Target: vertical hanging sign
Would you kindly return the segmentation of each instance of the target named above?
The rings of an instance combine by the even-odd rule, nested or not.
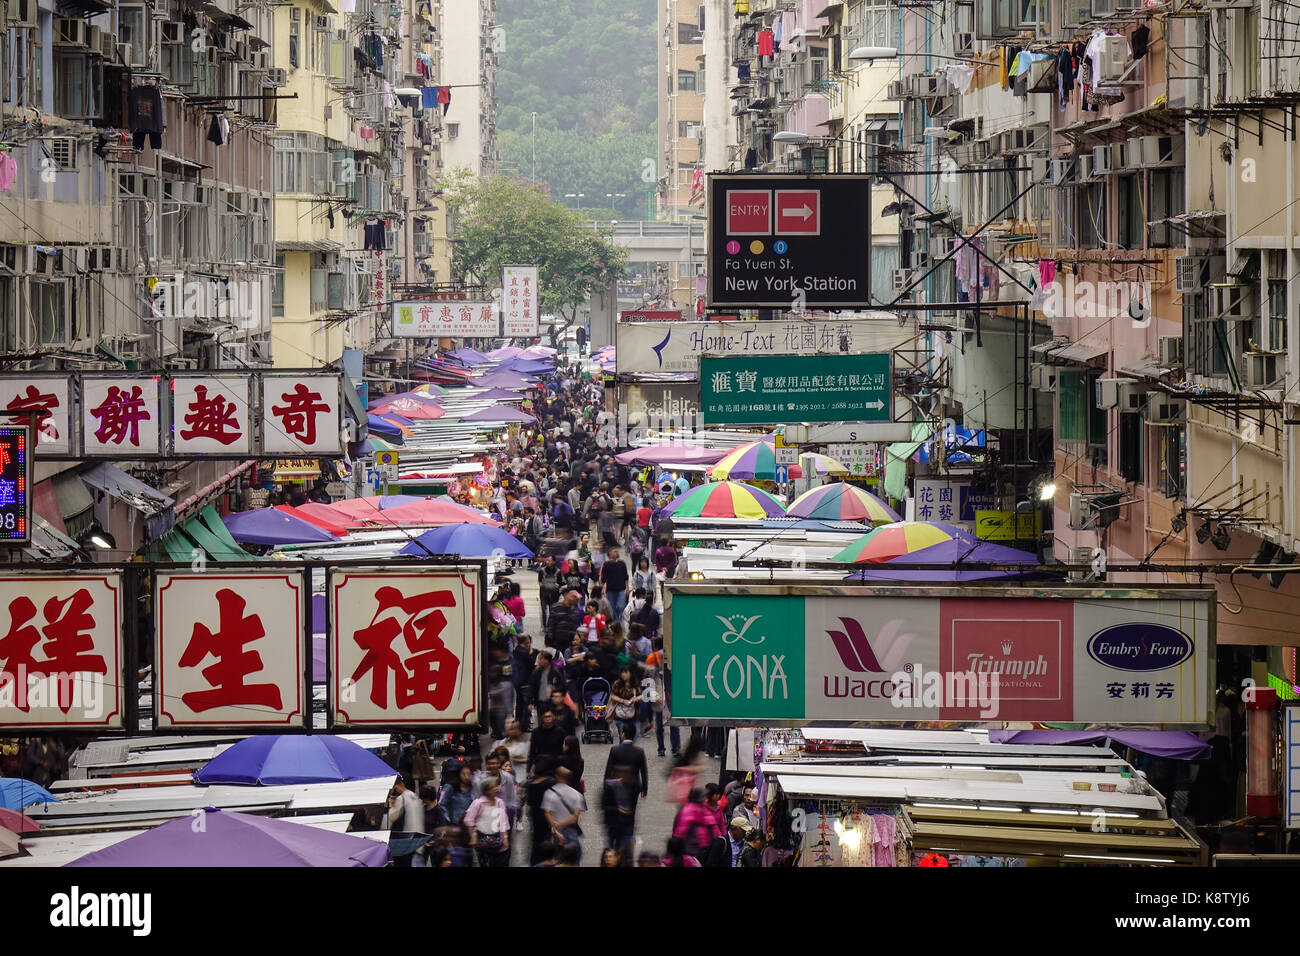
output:
[[[502,298],[503,321],[502,332],[503,337],[536,337],[539,333],[538,304],[538,268],[534,266],[504,266],[503,271]]]

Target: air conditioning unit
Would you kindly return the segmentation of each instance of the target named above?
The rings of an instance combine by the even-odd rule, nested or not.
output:
[[[1092,159],[1093,171],[1095,175],[1103,175],[1114,171],[1115,167],[1112,164],[1113,155],[1111,146],[1107,145],[1095,146],[1092,151]]]
[[[1125,167],[1130,170],[1139,169],[1143,167],[1143,151],[1142,149],[1143,137],[1134,137],[1129,139],[1126,144],[1125,155]]]
[[[1051,159],[1050,172],[1050,181],[1052,185],[1062,185],[1074,179],[1075,159],[1071,157]]]
[[[931,256],[928,252],[920,251],[913,251],[912,258],[912,269],[919,271],[929,269],[932,264]]]
[[[170,20],[173,11],[172,6],[172,0],[153,0],[152,18],[160,20]]]
[[[1176,293],[1195,293],[1201,290],[1201,270],[1206,258],[1197,256],[1185,256],[1176,260]]]
[[[172,44],[185,42],[185,37],[183,32],[184,24],[173,22],[166,22],[161,25],[161,41],[164,43],[172,43]]]
[[[907,95],[905,91],[906,88],[903,80],[894,80],[889,82],[887,89],[887,99],[896,100],[904,99]]]
[[[1122,77],[1129,62],[1129,51],[1127,38],[1121,35],[1103,37],[1099,60],[1100,77],[1097,82],[1102,83],[1118,82]]]
[[[18,28],[36,28],[39,24],[39,13],[38,0],[8,0],[6,17],[10,26]]]
[[[1143,136],[1141,140],[1141,167],[1180,165],[1184,162],[1184,145],[1181,137],[1156,136]]]
[[[1180,424],[1184,421],[1186,412],[1186,400],[1169,396],[1162,393],[1152,393],[1147,401],[1146,410],[1146,419],[1149,424],[1162,425]]]
[[[1116,378],[1098,378],[1096,382],[1095,406],[1100,409],[1111,409],[1119,406],[1119,389],[1124,380]]]
[[[117,44],[115,35],[108,32],[103,32],[100,41],[100,51],[102,56],[111,62],[117,54]]]
[[[1164,368],[1174,368],[1183,366],[1183,340],[1181,336],[1161,336],[1158,340],[1158,364]]]
[[[1268,388],[1277,384],[1284,374],[1283,353],[1255,352],[1244,354],[1243,383],[1247,388],[1258,389]]]
[[[272,68],[268,70],[263,82],[265,86],[274,87],[282,87],[287,85],[287,72],[285,68]]]
[[[912,270],[900,268],[892,270],[892,289],[896,292],[901,292],[909,286],[913,280]]]
[[[1143,383],[1131,380],[1123,380],[1118,387],[1118,400],[1117,407],[1120,412],[1138,414],[1142,412],[1148,390],[1147,386]]]
[[[55,46],[85,46],[87,41],[86,30],[87,24],[85,20],[74,18],[55,18]]]
[[[1042,183],[1048,179],[1049,171],[1049,161],[1047,157],[1043,156],[1033,156],[1030,161],[1032,182],[1036,184]]]
[[[102,28],[90,24],[87,28],[87,36],[86,45],[92,52],[99,53],[102,47],[102,39],[104,32]]]
[[[1091,180],[1095,178],[1093,166],[1093,158],[1091,154],[1083,155],[1078,158],[1078,180]]]
[[[1031,366],[1031,387],[1036,390],[1043,391],[1055,391],[1057,380],[1057,369],[1053,366],[1040,363],[1036,363]]]
[[[1069,499],[1069,526],[1071,530],[1087,530],[1091,528],[1093,516],[1088,497],[1080,492],[1071,492]],[[1087,549],[1089,554],[1088,561],[1091,561],[1091,549]],[[1071,560],[1071,563],[1084,563]],[[1073,549],[1070,554],[1073,560]]]
[[[1231,321],[1248,319],[1247,307],[1251,285],[1222,283],[1210,286],[1210,298],[1211,316]]]
[[[210,205],[214,200],[213,187],[209,186],[195,185],[194,201],[196,205]]]

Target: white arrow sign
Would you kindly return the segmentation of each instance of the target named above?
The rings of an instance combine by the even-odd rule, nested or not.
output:
[[[813,215],[813,210],[806,205],[793,209],[787,209],[782,212],[783,217],[791,217],[798,216],[805,221]]]
[[[876,411],[882,410],[885,406],[883,402],[879,400],[875,401],[876,402],[863,403],[863,408],[878,410]]]

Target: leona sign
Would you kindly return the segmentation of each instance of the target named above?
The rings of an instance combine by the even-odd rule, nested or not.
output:
[[[1206,724],[1211,717],[1215,611],[1214,593],[1188,589],[1132,590],[996,588],[975,595],[958,588],[874,588],[870,591],[830,587],[673,585],[667,607],[670,706],[674,717],[772,724],[840,720],[1066,721],[1071,722]]]

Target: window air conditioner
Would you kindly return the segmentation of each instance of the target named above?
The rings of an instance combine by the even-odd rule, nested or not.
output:
[[[1095,406],[1100,409],[1111,409],[1119,406],[1119,389],[1124,380],[1116,378],[1098,378],[1096,382]]]
[[[1181,336],[1161,336],[1158,340],[1158,361],[1160,366],[1166,368],[1181,367],[1183,363],[1183,340]]]
[[[1114,171],[1112,164],[1112,160],[1113,154],[1109,145],[1095,146],[1092,151],[1092,158],[1093,170],[1095,175],[1103,175]]]
[[[1095,178],[1093,166],[1093,158],[1091,154],[1079,156],[1078,161],[1079,171],[1078,180],[1091,180]]]
[[[900,268],[892,270],[892,290],[896,292],[902,292],[910,285],[913,280],[912,270]]]
[[[8,0],[7,11],[7,19],[10,25],[17,28],[33,28],[39,25],[39,13],[38,0]]]
[[[86,21],[74,18],[56,18],[55,23],[55,46],[86,46]]]
[[[1125,162],[1126,168],[1132,170],[1143,168],[1143,152],[1142,148],[1143,142],[1143,137],[1134,137],[1127,140],[1125,152]]]
[[[1255,352],[1244,354],[1243,383],[1247,388],[1258,389],[1268,388],[1278,383],[1284,372],[1283,353]]]
[[[1080,492],[1072,492],[1069,497],[1069,526],[1071,530],[1087,530],[1091,527],[1092,511],[1087,496]],[[1089,562],[1091,559],[1091,549],[1088,549],[1089,555]],[[1074,553],[1072,549],[1071,556],[1073,563]]]
[[[1057,378],[1057,369],[1053,366],[1040,363],[1031,364],[1031,387],[1036,390],[1043,391],[1055,391]]]
[[[961,32],[956,34],[954,44],[956,54],[960,55],[967,54],[965,55],[973,54],[974,50],[974,36],[973,32]]]
[[[1176,260],[1176,293],[1195,293],[1200,291],[1202,266],[1205,261],[1204,257],[1194,256],[1185,256]]]
[[[1162,393],[1153,393],[1148,400],[1146,408],[1146,419],[1149,424],[1180,424],[1184,420],[1186,408],[1185,400],[1168,396]]]
[[[287,85],[287,71],[283,68],[270,68],[264,80],[264,85],[272,87],[282,87]]]
[[[1148,167],[1156,166],[1179,165],[1183,163],[1184,152],[1182,139],[1178,137],[1156,136],[1143,136],[1141,140],[1141,166]]]
[[[906,98],[904,81],[900,80],[892,80],[888,85],[886,98],[892,100],[900,100]]]
[[[1122,77],[1129,61],[1128,44],[1126,37],[1119,35],[1103,37],[1099,66],[1100,72],[1099,83],[1118,82]]]
[[[1075,159],[1071,157],[1055,158],[1051,159],[1050,178],[1052,185],[1061,185],[1072,180],[1074,176]]]
[[[1147,386],[1140,382],[1129,380],[1123,380],[1118,387],[1118,402],[1117,407],[1120,412],[1140,414],[1144,407],[1148,390]]]
[[[152,18],[158,20],[167,20],[171,19],[172,9],[172,0],[153,0]]]
[[[1087,546],[1071,546],[1068,552],[1068,563],[1072,565],[1092,565],[1094,558],[1094,548]],[[1066,578],[1073,583],[1084,583],[1089,576],[1089,572],[1083,571],[1069,571]],[[1085,506],[1085,512],[1082,521],[1087,519],[1087,510]],[[1071,527],[1075,527],[1072,522]]]

